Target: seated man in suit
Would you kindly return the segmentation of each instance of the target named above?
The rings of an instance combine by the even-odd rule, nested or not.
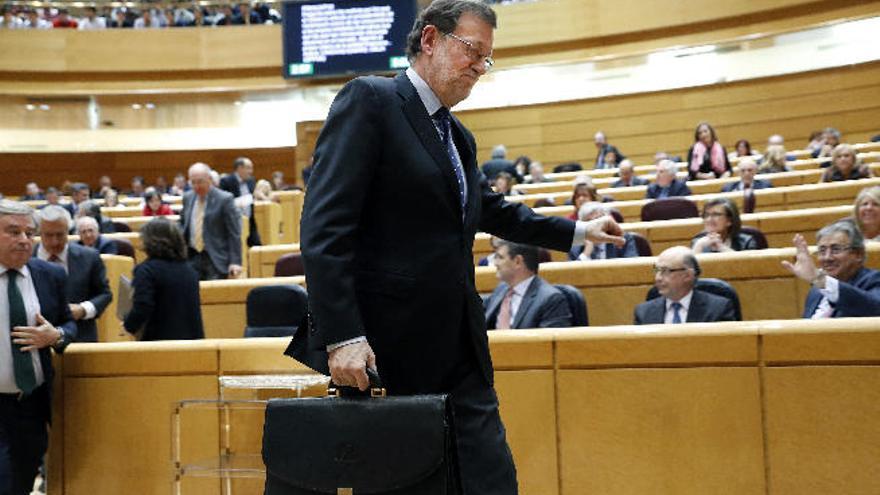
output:
[[[648,180],[637,176],[634,173],[634,164],[628,159],[624,159],[618,166],[620,179],[612,184],[612,188],[625,187],[646,185],[650,184]]]
[[[812,287],[807,296],[803,317],[814,319],[827,318],[880,316],[880,272],[865,267],[865,247],[863,235],[858,229],[855,223],[849,220],[841,220],[824,227],[817,233],[818,256],[820,268],[816,267],[809,253],[806,240],[799,234],[794,237],[794,244],[797,250],[795,264],[783,260],[783,265],[799,278],[810,283]]]
[[[681,246],[674,246],[662,252],[658,257],[654,267],[655,285],[661,296],[639,304],[635,309],[634,324],[673,324],[697,322],[736,321],[734,305],[729,299],[702,291],[694,289],[701,269],[691,249]]]
[[[594,134],[594,143],[597,149],[597,156],[594,168],[598,169],[615,168],[621,161],[626,159],[626,156],[621,153],[618,148],[608,143],[604,132],[599,131]],[[612,159],[617,160],[612,162],[607,159],[610,158],[609,154],[615,158]]]
[[[80,342],[97,342],[97,326],[95,320],[101,315],[113,298],[107,280],[105,267],[97,251],[91,248],[68,242],[68,230],[72,222],[68,212],[61,207],[52,205],[38,211],[40,243],[34,250],[34,256],[62,267],[67,272],[66,291],[70,312],[76,321],[77,333],[74,340]]]
[[[516,170],[512,161],[506,159],[506,147],[503,145],[498,145],[493,148],[490,160],[481,165],[481,170],[491,184],[500,172],[507,172],[517,180],[517,183],[523,183],[524,179]]]
[[[653,199],[663,199],[678,196],[690,196],[691,192],[685,182],[675,178],[678,171],[678,164],[670,160],[663,160],[657,165],[655,183],[648,186],[646,193],[646,198]]]
[[[102,236],[96,219],[90,216],[82,216],[76,219],[76,231],[80,238],[78,244],[97,250],[101,254],[118,254],[118,249],[116,243],[111,240]]]
[[[568,254],[570,260],[574,261],[579,260],[588,260],[607,259],[631,257],[638,257],[639,255],[635,239],[632,233],[624,232],[623,236],[625,241],[623,245],[619,247],[610,243],[595,244],[589,241],[585,242],[584,245],[575,247],[570,250]],[[609,209],[599,202],[589,202],[582,204],[578,212],[578,220],[587,221],[607,215],[611,215]]]
[[[519,244],[501,240],[495,253],[494,261],[497,271],[497,275],[501,282],[486,302],[485,312],[488,329],[568,327],[572,325],[572,317],[567,300],[563,293],[537,276],[539,264],[539,249],[534,246]]]
[[[761,179],[754,179],[758,168],[755,161],[750,158],[744,158],[739,161],[738,168],[740,177],[739,181],[726,184],[723,186],[721,192],[743,191],[746,194],[749,190],[755,190],[773,187],[769,181]]]

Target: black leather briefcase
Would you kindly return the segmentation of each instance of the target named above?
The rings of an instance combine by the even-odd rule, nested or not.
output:
[[[371,494],[382,495],[455,495],[460,493],[454,442],[453,418],[447,395],[385,396],[384,389],[374,386],[367,395],[352,395],[347,387],[335,388],[331,387],[327,398],[271,399],[266,409],[262,454],[266,469],[265,495],[307,495],[324,494],[347,495]]]

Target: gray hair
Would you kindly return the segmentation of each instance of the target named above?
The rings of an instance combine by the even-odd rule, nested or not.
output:
[[[665,171],[674,175],[676,175],[679,169],[679,164],[668,159],[664,159],[659,162],[658,167],[662,168]]]
[[[47,205],[47,206],[37,211],[37,216],[38,224],[42,224],[44,222],[53,222],[64,221],[68,226],[68,230],[72,225],[72,219],[70,213],[63,207],[56,205]]]
[[[634,169],[634,165],[632,161],[629,159],[624,159],[618,164],[618,168],[621,169],[625,167],[630,167],[628,168]]]
[[[608,210],[602,203],[593,201],[594,202],[587,202],[582,205],[578,211],[578,220],[584,221],[596,212],[601,212],[603,216],[609,214]]]
[[[817,244],[823,238],[838,233],[843,233],[847,235],[850,240],[849,248],[864,253],[865,247],[864,237],[857,227],[856,223],[849,219],[845,219],[837,221],[826,226],[819,230],[816,235]]]
[[[407,38],[407,57],[412,62],[421,51],[421,38],[424,28],[429,25],[433,25],[442,33],[453,33],[457,27],[460,16],[466,12],[474,15],[494,28],[498,27],[496,15],[492,8],[482,1],[478,0],[435,0],[419,14]]]
[[[507,149],[503,144],[499,144],[494,147],[490,156],[494,159],[503,159],[506,157]]]
[[[97,221],[94,217],[90,216],[82,216],[76,220],[77,233],[80,229],[80,224],[87,223],[92,227],[99,231],[100,231],[99,226]]]
[[[34,209],[24,203],[6,199],[0,199],[0,217],[5,216],[29,216],[33,224],[37,223],[34,217]]]

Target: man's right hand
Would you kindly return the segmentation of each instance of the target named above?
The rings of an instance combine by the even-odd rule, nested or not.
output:
[[[365,369],[368,367],[376,371],[376,356],[367,342],[358,342],[340,347],[330,351],[328,361],[332,382],[339,386],[355,386],[362,391],[366,390],[369,386],[369,379]]]

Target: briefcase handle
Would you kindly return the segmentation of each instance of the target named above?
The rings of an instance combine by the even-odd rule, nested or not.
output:
[[[386,390],[382,385],[381,379],[377,371],[367,367],[366,371],[370,382],[369,397],[386,397]],[[368,392],[362,392],[355,387],[343,386],[338,386],[331,381],[328,387],[328,397],[362,396]]]

